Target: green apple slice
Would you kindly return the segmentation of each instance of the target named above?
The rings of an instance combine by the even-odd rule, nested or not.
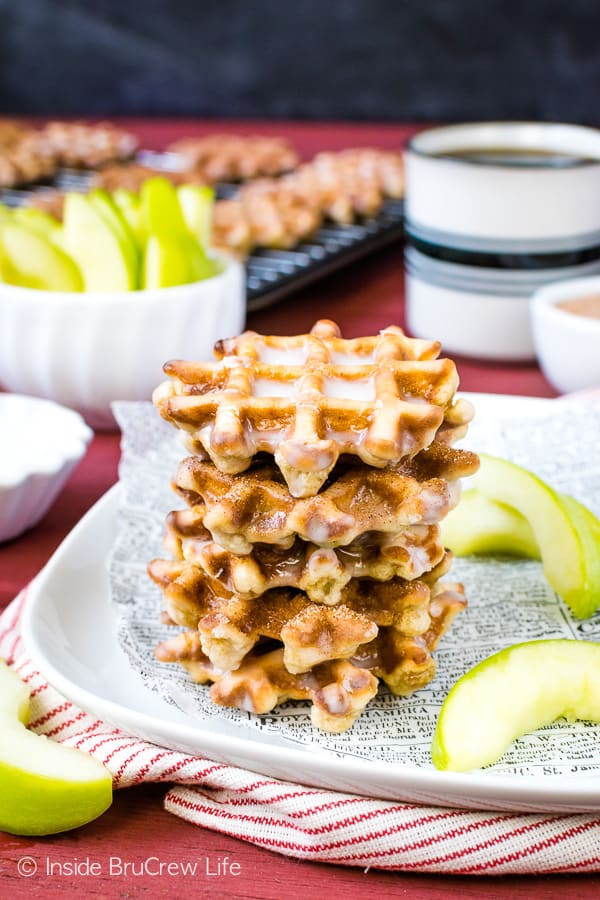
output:
[[[194,274],[189,256],[181,242],[162,233],[161,235],[151,235],[147,240],[143,266],[143,287],[147,289],[162,288],[184,284],[195,280]]]
[[[86,291],[97,292],[117,292],[135,290],[137,286],[137,265],[131,252],[131,246],[123,237],[121,231],[114,229],[96,203],[88,197],[71,191],[65,196],[64,217],[64,247],[77,263],[83,276]]]
[[[432,760],[436,768],[460,772],[479,768],[496,762],[516,738],[549,724],[560,718],[600,721],[600,644],[578,640],[559,639],[535,641],[515,645],[501,651],[481,662],[458,680],[442,705],[432,743]]]
[[[45,835],[72,829],[95,819],[112,804],[112,779],[109,771],[93,757],[28,730],[25,726],[29,717],[29,691],[19,677],[0,660],[0,830],[19,835]]]
[[[131,191],[121,188],[113,192],[112,197],[122,216],[127,223],[134,237],[139,248],[143,248],[147,236],[144,230],[142,217],[140,197]]]
[[[214,259],[208,256],[203,249],[193,238],[189,237],[188,239],[180,238],[179,241],[189,261],[192,281],[200,281],[214,276],[220,272],[221,268],[218,262]]]
[[[14,210],[13,217],[14,221],[25,226],[52,241],[53,234],[61,228],[60,222],[48,213],[42,210],[32,207],[20,207]]]
[[[0,226],[1,262],[3,281],[18,286],[50,291],[78,292],[84,289],[82,276],[76,264],[69,256],[38,232],[17,222],[9,222]]]
[[[88,193],[89,199],[104,218],[106,222],[118,236],[129,259],[130,266],[136,270],[136,276],[140,262],[140,252],[134,235],[121,211],[106,190],[96,188]]]
[[[149,235],[165,235],[172,238],[181,235],[190,236],[186,225],[175,188],[165,177],[148,178],[143,184],[140,191],[141,213],[145,233]]]
[[[596,534],[590,527],[592,512],[585,516],[574,506],[565,504],[564,499],[534,474],[510,462],[481,453],[481,467],[472,480],[479,492],[489,499],[506,504],[514,509],[529,522],[539,547],[545,576],[550,584],[577,617],[585,618],[593,614],[600,604],[600,546]]]
[[[215,190],[211,186],[182,185],[177,188],[177,195],[185,222],[190,232],[196,239],[202,248],[206,250],[210,248],[211,244],[212,218],[215,195]]]
[[[448,514],[441,524],[442,543],[458,556],[474,555],[505,554],[536,559],[540,559],[540,551],[532,529],[527,520],[514,509],[505,504],[489,499],[475,488],[464,492],[459,504]]]

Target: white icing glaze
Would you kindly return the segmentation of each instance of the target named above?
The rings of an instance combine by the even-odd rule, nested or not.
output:
[[[356,380],[351,380],[340,378],[328,378],[324,380],[324,392],[327,397],[338,398],[359,401],[365,401],[374,402],[376,398],[375,395],[375,386],[374,379],[372,377],[364,379]]]

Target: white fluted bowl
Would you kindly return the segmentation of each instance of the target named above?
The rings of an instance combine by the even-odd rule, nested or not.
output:
[[[0,542],[10,540],[37,524],[50,508],[75,466],[83,456],[93,433],[78,413],[47,400],[13,394],[0,394],[0,528]]]
[[[0,283],[0,384],[9,391],[46,398],[78,411],[96,429],[112,429],[116,425],[109,406],[113,400],[150,400],[154,387],[163,380],[162,365],[170,358],[211,359],[213,345],[217,339],[234,335],[242,330],[245,318],[245,286],[243,265],[228,257],[222,257],[223,271],[214,278],[170,288],[116,293],[73,293],[51,292],[16,287]]]
[[[547,379],[561,393],[577,392],[600,387],[600,320],[558,307],[559,303],[593,297],[600,298],[600,276],[559,281],[537,291],[533,297],[530,310],[534,345],[540,366]]]

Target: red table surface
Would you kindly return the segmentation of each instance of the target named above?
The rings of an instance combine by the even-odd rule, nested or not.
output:
[[[0,895],[77,897],[84,894],[102,897],[142,895],[152,897],[183,891],[213,898],[281,898],[307,894],[372,898],[399,896],[438,898],[451,896],[522,897],[596,897],[600,888],[600,875],[476,878],[363,871],[289,859],[232,838],[187,824],[162,810],[163,786],[149,786],[116,792],[112,808],[98,820],[76,831],[41,839],[23,838],[0,834]],[[374,333],[388,324],[404,324],[404,293],[401,245],[391,246],[272,307],[249,316],[248,326],[262,332],[289,334],[306,331],[320,316],[335,319],[348,337]],[[119,452],[119,434],[96,434],[86,456],[43,521],[25,535],[0,547],[0,610],[39,571],[59,543],[89,507],[116,481]],[[307,159],[319,150],[369,145],[398,149],[416,128],[402,125],[379,125],[240,122],[154,121],[122,122],[139,135],[143,148],[160,149],[180,135],[209,132],[265,133],[286,135]],[[463,390],[553,397],[555,393],[535,365],[508,365],[456,359]],[[182,881],[165,876],[109,876],[107,863],[112,855],[136,864],[157,854],[162,862],[183,862],[203,857],[216,863],[224,856],[240,864],[240,875]],[[84,878],[60,874],[57,865],[85,859],[99,862],[104,875]],[[35,858],[40,874],[26,880],[18,878],[17,859],[26,855]],[[55,874],[43,874],[52,863]]]

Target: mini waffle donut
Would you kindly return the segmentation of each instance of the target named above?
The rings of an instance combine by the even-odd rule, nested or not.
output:
[[[346,546],[367,533],[374,532],[394,536],[411,525],[436,525],[458,500],[460,489],[457,479],[477,470],[477,456],[437,443],[413,460],[403,463],[400,469],[370,469],[360,465],[339,466],[325,488],[315,497],[297,498],[290,495],[279,471],[271,462],[254,464],[249,472],[238,475],[227,475],[199,457],[189,457],[181,462],[175,474],[172,486],[194,510],[191,516],[175,513],[177,527],[200,521],[220,546],[237,555],[249,554],[256,543],[264,543],[290,550],[297,538],[328,549]]]
[[[233,672],[220,673],[201,652],[192,636],[190,643],[196,650],[195,657],[178,660],[195,682],[202,684],[214,682],[210,690],[210,697],[217,705],[235,707],[256,714],[265,714],[287,700],[311,700],[311,721],[314,726],[329,733],[339,733],[351,727],[371,699],[377,694],[378,679],[366,669],[354,665],[347,660],[338,660],[316,666],[308,672],[296,675],[288,673],[283,661],[283,651],[279,648],[262,655],[249,655],[242,667]]]
[[[232,252],[237,256],[242,258],[246,256],[252,248],[255,237],[242,203],[239,198],[217,200],[214,207],[212,227],[212,243],[215,248]]]
[[[382,186],[376,178],[363,176],[357,168],[344,162],[341,154],[323,153],[317,155],[312,161],[302,166],[288,177],[306,194],[317,197],[327,217],[340,224],[349,224],[354,221],[357,215],[368,217],[375,215],[382,205],[384,198]]]
[[[179,662],[195,681],[202,684],[214,682],[210,692],[211,699],[217,704],[236,707],[257,714],[265,714],[288,699],[308,699],[312,702],[311,719],[314,726],[336,734],[350,728],[377,690],[377,678],[381,678],[396,695],[408,695],[431,681],[435,673],[435,665],[431,653],[455,616],[465,605],[461,585],[439,585],[432,603],[431,625],[424,636],[412,638],[404,636],[390,628],[382,628],[376,638],[349,659],[319,663],[306,672],[292,673],[286,668],[283,649],[279,648],[261,655],[256,651],[249,653],[235,671],[221,672],[203,652],[199,632],[186,631],[172,642],[160,645],[155,653],[162,662]]]
[[[129,158],[136,152],[138,142],[134,135],[106,122],[91,124],[80,122],[72,122],[52,121],[47,124],[41,132],[42,138],[61,166],[80,168],[94,168],[105,163]]]
[[[385,197],[402,197],[404,192],[404,167],[401,154],[366,148],[331,153],[320,153],[312,160],[280,180],[292,185],[299,193],[316,200],[325,215],[340,224],[349,224],[358,216],[374,216],[379,210]]]
[[[138,193],[146,180],[158,177],[165,178],[175,185],[188,184],[204,184],[205,180],[195,173],[164,169],[157,169],[135,162],[127,162],[123,163],[116,163],[104,166],[94,174],[91,180],[91,185],[110,191],[114,191],[118,189],[123,189]]]
[[[326,216],[341,224],[349,224],[359,216],[373,216],[379,211],[386,197],[402,197],[404,190],[404,170],[402,155],[366,148],[319,155],[280,178],[265,178],[248,182],[235,198],[216,202],[213,235],[215,246],[244,255],[254,246],[289,247],[310,236]],[[208,177],[199,160],[198,167],[187,171]]]
[[[19,141],[26,133],[30,133],[33,129],[18,120],[6,119],[0,119],[0,148],[10,147]]]
[[[417,525],[406,528],[394,535],[366,533],[343,548],[323,548],[297,538],[288,550],[267,544],[254,544],[250,554],[242,556],[233,553],[214,541],[205,526],[202,506],[173,512],[167,517],[166,547],[175,559],[184,559],[202,568],[208,576],[221,582],[226,589],[244,598],[257,597],[274,587],[295,587],[305,592],[313,602],[334,605],[340,601],[342,589],[353,578],[368,578],[383,582],[396,577],[414,579],[428,571],[442,559],[444,553],[438,525]]]
[[[54,175],[57,169],[57,162],[53,153],[46,144],[40,132],[30,129],[25,129],[19,132],[15,132],[9,128],[0,147],[0,187],[10,188],[44,179]]]
[[[277,175],[294,168],[298,162],[297,154],[289,142],[284,138],[267,136],[243,136],[227,134],[199,137],[188,137],[178,140],[167,147],[167,151],[176,154],[183,159],[186,166],[201,171],[206,179],[212,182],[225,180],[234,181],[261,176]]]
[[[284,249],[292,247],[315,231],[322,222],[323,214],[315,198],[299,191],[292,181],[269,179],[260,179],[251,182],[243,187],[236,198],[250,227],[252,245]]]
[[[429,614],[430,588],[424,581],[395,579],[385,582],[353,580],[343,588],[339,605],[327,606],[311,602],[305,594],[290,588],[271,589],[259,598],[245,599],[226,593],[198,567],[184,561],[174,562],[157,559],[148,564],[149,574],[162,589],[167,617],[173,623],[198,630],[203,650],[213,664],[223,671],[236,668],[249,651],[264,637],[283,642],[286,667],[292,672],[304,671],[321,661],[349,657],[362,645],[374,639],[380,626],[392,627],[405,635],[412,636],[425,633],[431,625]]]
[[[171,379],[158,387],[152,397],[162,417],[190,435],[192,448],[205,450],[219,470],[233,474],[245,471],[258,451],[272,453],[294,497],[307,497],[318,493],[342,453],[357,455],[366,465],[382,468],[411,457],[430,445],[441,428],[449,441],[473,416],[470,404],[454,400],[458,379],[453,361],[437,359],[440,343],[408,338],[398,327],[390,326],[376,337],[343,340],[336,324],[323,320],[315,324],[310,334],[293,337],[265,337],[252,332],[216,344],[217,363],[168,362],[164,368]]]
[[[365,178],[374,178],[380,186],[384,195],[393,198],[403,198],[405,187],[405,180],[404,161],[401,153],[380,150],[375,148],[351,148],[340,152],[339,156],[343,163],[353,167]]]
[[[191,457],[180,463],[173,485],[202,517],[204,525],[223,548],[240,555],[251,553],[254,543],[265,543],[288,549],[292,547],[297,537],[321,547],[331,548],[348,545],[367,532],[395,534],[413,524],[437,524],[453,505],[448,483],[439,478],[420,482],[413,478],[381,470],[350,469],[338,477],[316,497],[294,498],[276,478],[272,466],[257,466],[247,475],[225,475],[206,462]],[[355,502],[360,490],[361,504]]]

